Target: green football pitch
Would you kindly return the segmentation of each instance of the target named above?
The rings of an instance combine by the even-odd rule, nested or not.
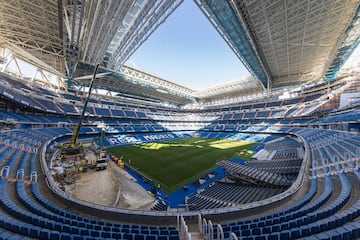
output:
[[[163,191],[169,194],[190,183],[212,170],[216,167],[216,162],[222,159],[230,159],[237,157],[244,159],[249,159],[253,153],[249,150],[259,144],[242,141],[231,140],[205,139],[201,138],[186,139],[159,143],[147,143],[138,145],[112,148],[107,149],[108,153],[114,155],[123,160],[125,164],[129,165],[137,170],[152,180],[156,187],[159,183]],[[246,154],[239,156],[238,152],[246,152]]]

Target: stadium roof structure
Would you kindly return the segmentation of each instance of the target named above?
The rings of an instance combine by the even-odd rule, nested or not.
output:
[[[360,42],[360,0],[331,0],[327,1],[311,0],[231,0],[227,1],[209,0],[194,0],[231,48],[248,69],[251,76],[204,90],[195,91],[171,82],[124,65],[126,61],[171,14],[181,4],[183,0],[52,0],[0,0],[0,46],[10,49],[13,53],[38,67],[68,79],[69,87],[74,84],[85,85],[90,81],[83,75],[90,75],[95,62],[100,61],[102,73],[111,72],[101,75],[101,80],[96,81],[94,87],[122,93],[132,94],[182,105],[197,102],[204,102],[227,97],[235,97],[266,92],[279,87],[297,87],[303,83],[334,80],[339,69]]]
[[[262,1],[244,0],[221,1],[207,0],[198,0],[197,3],[211,21],[233,50],[243,61],[247,67],[267,88],[291,85],[297,85],[301,83],[321,80],[328,70],[341,65],[346,58],[342,50],[348,49],[347,53],[353,52],[351,48],[358,45],[360,36],[359,23],[360,14],[359,1],[348,1],[340,0],[322,1],[310,0],[306,1],[292,0],[266,0]],[[329,77],[333,79],[337,71],[333,71]]]

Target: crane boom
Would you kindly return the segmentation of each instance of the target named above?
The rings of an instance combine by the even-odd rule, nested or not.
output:
[[[80,130],[84,117],[87,106],[91,93],[93,85],[96,75],[97,70],[99,66],[99,63],[96,63],[91,81],[90,80],[90,84],[87,97],[86,97],[84,105],[81,116],[80,117],[79,123],[75,126],[74,131],[71,138],[70,143],[74,147],[78,145],[78,138]]]

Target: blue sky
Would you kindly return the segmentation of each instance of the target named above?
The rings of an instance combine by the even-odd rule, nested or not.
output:
[[[149,38],[130,58],[125,64],[131,66],[156,76],[176,83],[195,90],[202,89],[220,84],[226,82],[237,80],[241,77],[250,75],[247,70],[208,20],[197,6],[192,0],[185,0],[176,10]]]

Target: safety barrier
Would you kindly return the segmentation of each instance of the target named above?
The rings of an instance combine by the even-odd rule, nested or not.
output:
[[[10,166],[4,166],[1,171],[1,177],[4,178],[8,178],[10,173]]]
[[[24,178],[24,169],[20,169],[17,171],[16,178],[18,180],[23,180]]]
[[[177,227],[178,225],[179,236],[180,240],[191,240],[191,235],[188,230],[188,227],[185,220],[184,221],[184,217],[180,215],[178,215],[177,218],[177,223],[178,221]]]
[[[38,179],[38,176],[36,171],[32,171],[34,172],[31,172],[30,179],[32,183],[36,183]]]
[[[219,224],[217,224],[217,239],[224,239],[224,233],[221,225]]]
[[[199,231],[204,239],[209,240],[214,240],[214,226],[211,220],[208,220],[208,221],[199,214],[198,217],[198,225]],[[224,234],[222,226],[219,224],[217,224],[216,227],[216,235],[217,235],[216,239],[219,240],[224,240]],[[233,237],[236,237],[235,233],[234,235],[233,233]],[[237,240],[237,238],[233,238],[233,240]],[[231,238],[231,233],[230,236]]]
[[[231,240],[238,240],[238,239],[235,233],[231,232],[229,237],[230,239]]]

